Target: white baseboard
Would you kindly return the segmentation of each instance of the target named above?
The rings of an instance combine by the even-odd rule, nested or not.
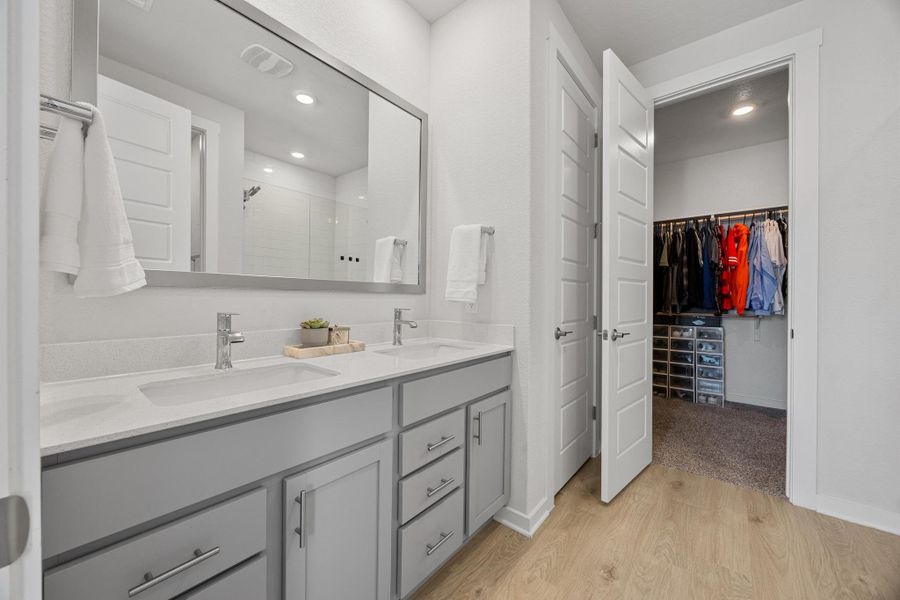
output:
[[[854,523],[900,536],[900,513],[890,511],[853,501],[819,494],[817,498],[817,512]]]
[[[766,397],[742,394],[730,393],[726,393],[726,401],[731,402],[775,409],[786,410],[786,401]]]
[[[536,532],[549,515],[553,507],[552,505],[547,507],[543,502],[528,515],[508,506],[504,507],[494,516],[494,520],[528,538],[532,538]]]

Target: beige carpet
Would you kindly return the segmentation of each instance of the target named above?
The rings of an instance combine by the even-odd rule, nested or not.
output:
[[[707,477],[754,489],[773,496],[783,496],[785,488],[786,412],[729,403],[723,408],[693,404],[678,400],[653,398],[653,460],[657,463]]]

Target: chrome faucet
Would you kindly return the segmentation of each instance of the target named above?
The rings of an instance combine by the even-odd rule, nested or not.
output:
[[[231,345],[235,343],[241,343],[245,341],[244,335],[239,332],[235,332],[231,330],[231,316],[235,316],[239,313],[217,313],[217,348],[215,369],[220,370],[227,370],[232,368],[231,351]]]
[[[403,320],[403,311],[412,310],[408,308],[394,308],[393,335],[393,345],[396,346],[402,345],[402,326],[407,325],[412,329],[418,328],[418,324],[414,321],[410,320]]]

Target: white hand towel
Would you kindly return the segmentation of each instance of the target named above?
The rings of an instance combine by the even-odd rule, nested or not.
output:
[[[40,264],[43,269],[76,275],[81,267],[77,237],[82,212],[84,165],[84,136],[81,122],[73,119],[61,118],[46,173],[42,199],[40,253]]]
[[[473,303],[477,302],[477,285],[484,283],[486,275],[487,247],[486,237],[482,232],[482,225],[462,225],[454,228],[451,234],[445,300],[455,302]]]
[[[134,290],[146,285],[144,270],[135,257],[132,233],[128,222],[113,156],[108,141],[103,117],[97,109],[91,106],[93,117],[84,146],[84,196],[78,237],[81,265],[74,287],[75,295],[81,298],[111,296]]]
[[[402,257],[404,249],[402,245],[395,243],[398,238],[395,236],[387,236],[376,240],[373,264],[373,281],[387,283],[398,283],[402,281]]]

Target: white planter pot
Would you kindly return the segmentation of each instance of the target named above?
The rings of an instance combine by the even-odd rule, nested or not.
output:
[[[329,328],[309,329],[301,328],[300,333],[300,338],[302,346],[322,346],[327,344],[329,340]]]

